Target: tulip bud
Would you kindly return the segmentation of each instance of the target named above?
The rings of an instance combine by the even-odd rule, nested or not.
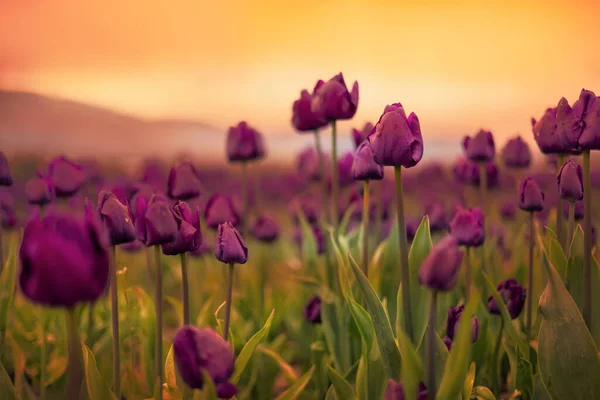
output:
[[[386,390],[384,396],[384,400],[404,400],[406,399],[402,383],[396,381],[392,379],[388,379]],[[419,383],[417,398],[416,400],[426,400],[428,397],[428,391],[423,382]]]
[[[265,216],[261,216],[255,220],[253,224],[250,229],[250,233],[258,240],[266,243],[270,243],[274,241],[278,238],[279,233],[279,229],[276,223],[272,218]]]
[[[499,284],[497,287],[499,294],[507,308],[512,319],[517,318],[521,313],[523,309],[526,297],[526,289],[514,279],[507,279]],[[489,312],[496,315],[501,315],[496,301],[493,296],[490,296],[488,303],[488,308]]]
[[[435,201],[427,205],[425,209],[425,213],[428,217],[430,222],[430,228],[431,232],[436,232],[445,231],[448,226],[446,215],[446,211],[443,204],[439,201]]]
[[[493,136],[490,131],[481,130],[472,138],[467,136],[463,140],[463,146],[469,160],[477,162],[485,162],[493,160],[495,153],[495,146]]]
[[[464,311],[464,305],[461,305],[457,307],[450,307],[448,314],[447,320],[446,333],[447,337],[453,340],[455,335],[458,328],[459,321]],[[471,322],[472,341],[473,343],[477,340],[478,336],[478,321],[476,317],[472,317]]]
[[[358,82],[354,82],[351,93],[348,90],[342,74],[340,73],[332,78],[327,82],[315,88],[315,92],[312,97],[311,110],[319,119],[323,118],[330,121],[351,119],[356,112],[359,98]]]
[[[176,255],[188,252],[192,252],[198,249],[202,241],[202,236],[200,228],[199,211],[192,213],[188,204],[182,201],[177,201],[171,210],[176,222],[178,228],[174,241],[168,243],[162,244],[162,250],[164,255]]]
[[[208,328],[198,328],[189,325],[179,329],[173,342],[174,360],[179,374],[188,387],[195,389],[202,389],[204,384],[203,373],[209,375],[215,385],[216,393],[219,398],[231,398],[237,393],[237,387],[229,381],[234,371],[234,355],[232,347],[215,332]]]
[[[515,203],[511,201],[507,201],[503,203],[502,202],[500,209],[500,213],[503,219],[508,220],[513,220],[516,214],[516,211],[517,207]]]
[[[173,215],[166,201],[162,198],[154,195],[148,204],[144,197],[139,197],[136,202],[135,225],[137,231],[138,239],[147,246],[159,245],[171,242],[176,239],[177,225]]]
[[[131,242],[136,240],[136,231],[131,218],[127,205],[122,204],[112,192],[100,191],[98,198],[98,203],[97,207],[98,213],[103,224],[108,233],[110,240],[110,244],[114,246]]]
[[[51,183],[49,179],[39,178],[33,178],[28,180],[25,187],[25,191],[27,199],[29,204],[41,206],[51,203],[54,199],[54,190]]]
[[[182,163],[176,168],[171,169],[168,180],[168,194],[170,198],[180,200],[187,200],[195,198],[199,196],[203,189],[198,175],[194,167],[191,163]]]
[[[532,155],[528,145],[520,136],[516,136],[508,141],[502,151],[502,158],[504,163],[507,167],[518,168],[525,168],[529,167],[531,163],[531,159]]]
[[[352,168],[354,160],[354,156],[351,152],[347,152],[338,159],[338,183],[341,188],[351,185],[355,182],[353,177]]]
[[[449,291],[455,286],[459,269],[461,265],[464,253],[458,247],[458,240],[452,236],[447,236],[435,245],[423,262],[419,270],[419,282],[424,286],[428,288],[440,291]]]
[[[228,198],[219,194],[215,194],[210,197],[206,204],[204,215],[207,226],[212,229],[217,229],[220,223],[230,222],[234,225],[238,225],[240,221],[238,215],[235,211],[232,201]]]
[[[558,187],[560,197],[569,201],[570,202],[574,202],[583,199],[584,194],[583,181],[583,168],[572,160],[567,160],[560,170],[557,177]]]
[[[584,203],[583,199],[574,202],[574,219],[575,221],[579,221],[583,219],[584,217],[585,210],[584,209]],[[563,202],[562,207],[563,205],[563,214],[567,219],[569,215],[569,213],[570,203],[568,202]]]
[[[383,179],[384,173],[384,168],[375,162],[373,151],[369,142],[364,140],[358,147],[353,162],[351,171],[354,179],[357,180],[379,180]]]
[[[311,324],[321,324],[321,299],[317,296],[313,296],[308,302],[305,307],[304,312],[305,319]]]
[[[459,206],[458,205],[454,216],[449,226],[449,231],[451,235],[457,238],[459,244],[469,247],[477,247],[483,244],[485,237],[484,220],[484,216],[479,207],[471,209],[465,209]]]
[[[251,127],[244,121],[242,121],[236,126],[229,128],[226,143],[227,155],[230,162],[247,161],[257,160],[265,157],[265,147],[263,137],[258,131]]]
[[[520,183],[519,190],[519,206],[522,210],[531,212],[538,211],[542,211],[544,207],[544,194],[536,182],[533,178],[526,178]]]
[[[319,155],[313,147],[309,147],[301,152],[298,156],[296,165],[298,174],[304,179],[311,181],[318,181],[322,179],[321,172],[321,167],[319,161]],[[325,160],[326,162],[329,160]]]
[[[582,94],[580,98],[583,104],[587,100],[583,114],[583,123],[580,123],[582,131],[579,140],[579,144],[583,150],[596,150],[600,149],[600,98],[595,96],[593,92],[582,90]]]
[[[60,157],[53,160],[48,166],[48,172],[47,176],[52,183],[57,197],[70,197],[76,194],[84,183],[84,175],[83,168],[79,165],[75,164],[63,157]]]
[[[9,164],[3,152],[0,152],[0,186],[11,186],[13,182],[13,181]]]
[[[368,139],[368,137],[373,130],[375,126],[371,123],[369,122],[365,123],[365,124],[361,130],[355,129],[352,130],[352,134],[355,146],[358,150],[358,148],[362,143]]]
[[[230,222],[227,222],[219,224],[217,233],[214,253],[216,258],[220,261],[226,264],[245,264],[248,257],[248,250],[245,245],[243,239],[239,233]]]
[[[306,89],[301,91],[300,98],[293,103],[293,109],[292,124],[297,131],[302,132],[311,132],[328,125],[329,121],[323,116],[312,111],[311,105],[314,94],[318,86],[319,86],[325,83],[322,81],[318,81],[312,96]]]

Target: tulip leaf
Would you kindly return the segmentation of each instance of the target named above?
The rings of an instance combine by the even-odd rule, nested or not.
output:
[[[10,377],[4,367],[0,361],[0,393],[2,393],[2,398],[6,400],[17,400],[19,397],[13,384]]]
[[[117,400],[116,396],[113,394],[108,385],[103,379],[98,369],[94,355],[90,349],[86,345],[82,344],[83,361],[85,370],[87,392],[90,400]]]
[[[171,345],[167,354],[164,369],[165,381],[170,388],[178,388],[177,379],[177,373],[175,364],[174,359],[174,350],[173,345]]]
[[[352,387],[337,371],[329,366],[327,366],[328,375],[331,381],[338,399],[351,400],[357,398]]]
[[[399,349],[402,361],[401,378],[404,388],[406,398],[410,399],[417,398],[419,382],[424,380],[423,364],[417,351],[407,334],[401,329],[397,332]]]
[[[492,392],[486,387],[482,386],[478,386],[473,389],[473,390],[470,398],[476,400],[496,400],[496,398]]]
[[[15,291],[17,262],[15,254],[16,244],[11,244],[7,259],[4,264],[0,278],[0,341],[3,338],[8,325],[8,318],[9,310],[13,302]]]
[[[401,360],[400,353],[396,344],[390,322],[387,316],[382,303],[377,296],[375,291],[353,258],[349,256],[350,260],[350,265],[353,271],[357,281],[363,293],[366,304],[374,326],[375,334],[386,373],[387,378],[398,380],[400,376],[400,364]]]
[[[270,331],[275,311],[273,309],[263,327],[250,338],[242,349],[235,362],[235,371],[230,381],[236,385],[249,362],[252,355],[257,346],[267,337]]]
[[[153,300],[144,289],[138,286],[132,288],[138,301],[138,312],[134,314],[139,318],[139,327],[143,344],[143,349],[141,353],[142,361],[142,365],[144,365],[144,371],[147,385],[151,388],[154,384],[155,379],[154,366],[156,331],[156,317],[154,304]]]
[[[178,325],[183,325],[183,305],[182,301],[171,296],[165,296],[165,301],[170,304],[173,308],[177,317]]]
[[[561,246],[557,240],[553,238],[549,238],[546,245],[548,261],[555,267],[563,282],[567,279],[567,260],[564,252]]]
[[[291,383],[298,379],[296,372],[293,367],[282,358],[279,354],[272,350],[267,348],[262,345],[258,347],[259,351],[260,351],[276,362],[283,373],[287,381]]]
[[[523,354],[517,349],[517,354],[516,358],[517,362],[516,385],[517,389],[524,393],[527,399],[533,399],[533,371],[532,364],[528,360],[524,358]]]
[[[544,263],[548,277],[546,287],[540,299],[539,308],[542,320],[540,327],[538,345],[538,366],[543,384],[552,399],[585,399],[600,398],[600,356],[591,335],[586,326],[575,302],[568,292],[559,274],[551,263]]]
[[[471,362],[467,376],[465,380],[463,388],[462,397],[464,399],[468,399],[470,398],[474,383],[475,380],[476,366],[475,362]]]
[[[458,330],[455,335],[450,353],[444,369],[444,372],[437,396],[438,399],[450,399],[455,398],[460,395],[462,389],[466,378],[471,360],[472,336],[472,316],[475,315],[480,299],[480,293],[474,292],[467,303],[458,324]]]
[[[296,399],[298,395],[302,392],[310,380],[315,370],[315,366],[312,366],[310,370],[301,377],[292,385],[274,400],[291,400]]]
[[[299,210],[298,215],[300,223],[302,233],[301,252],[302,256],[302,260],[309,262],[313,262],[317,255],[317,245],[312,228],[308,222],[305,216],[301,210]]]

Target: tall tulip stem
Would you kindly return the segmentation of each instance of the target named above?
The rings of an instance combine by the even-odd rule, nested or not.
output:
[[[575,222],[574,214],[575,214],[575,202],[569,202],[569,206],[568,223],[567,237],[564,249],[567,260],[569,259],[570,255],[570,250],[571,244],[573,237]]]
[[[534,254],[535,232],[535,228],[534,211],[529,212],[529,245],[528,272],[527,305],[526,332],[528,342],[532,340],[532,327],[533,305],[533,280]]]
[[[332,167],[332,180],[331,184],[332,188],[331,211],[332,215],[331,215],[334,232],[334,237],[337,241],[338,230],[339,226],[338,206],[339,198],[338,176],[337,153],[337,126],[335,120],[331,122],[332,136],[332,161],[331,159]]]
[[[182,292],[183,297],[182,301],[183,305],[183,325],[190,325],[190,316],[189,293],[189,284],[187,263],[186,252],[180,254],[180,258],[182,278]]]
[[[590,150],[586,150],[583,154],[584,186],[584,267],[583,274],[584,288],[583,317],[590,332],[592,332],[592,284],[591,268],[592,246],[592,211],[591,207],[592,201],[590,157]]]
[[[84,377],[82,367],[82,346],[78,331],[75,309],[70,307],[67,311],[67,330],[68,352],[68,399],[79,399],[80,391]]]
[[[362,261],[364,274],[368,279],[369,259],[369,251],[368,249],[369,237],[369,182],[370,181],[366,180],[363,187],[363,218],[362,255]]]
[[[403,311],[405,324],[404,328],[411,340],[414,341],[412,318],[411,296],[410,285],[409,263],[408,256],[408,247],[405,221],[403,193],[402,183],[401,166],[395,166],[395,177],[397,204],[397,214],[400,260],[400,269],[402,285],[402,293]]]
[[[466,247],[465,256],[465,299],[468,300],[469,298],[470,293],[471,289],[471,255],[470,247],[468,246]]]
[[[155,371],[157,383],[158,386],[155,395],[157,399],[162,400],[162,386],[164,381],[163,372],[163,356],[162,358],[163,351],[162,336],[163,314],[162,306],[163,300],[162,274],[161,251],[161,247],[156,244],[155,249],[156,281],[155,296],[156,331],[155,346]]]
[[[556,203],[556,233],[558,241],[562,248],[566,250],[565,244],[564,229],[563,201],[560,196],[559,196]],[[557,167],[560,168],[564,163],[565,155],[561,154],[557,154]]]
[[[119,320],[118,289],[116,259],[116,246],[110,246],[110,270],[111,274],[110,278],[111,282],[111,313],[112,331],[113,371],[113,391],[118,400],[120,397],[121,377],[120,360],[120,347]]]
[[[437,291],[432,289],[431,295],[428,326],[427,329],[427,366],[426,370],[427,378],[428,400],[435,400],[436,396],[436,377],[435,366],[436,362],[435,357],[437,344],[436,341],[436,333],[437,305]]]
[[[228,335],[230,323],[232,298],[233,284],[234,265],[232,262],[229,266],[229,271],[227,289],[227,296],[225,310],[225,318],[223,332],[223,337],[226,342],[228,339]]]
[[[498,367],[499,361],[499,357],[500,349],[502,341],[502,337],[504,328],[504,320],[505,319],[501,318],[499,331],[497,336],[492,359],[492,386],[493,392],[498,392],[496,390],[499,386]]]
[[[487,186],[488,188],[487,175],[486,162],[480,162],[480,190],[481,202],[481,206],[485,215],[487,215],[488,211],[487,196]]]

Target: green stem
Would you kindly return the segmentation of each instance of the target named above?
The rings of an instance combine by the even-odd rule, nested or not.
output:
[[[118,297],[118,288],[115,246],[111,246],[110,251],[111,290],[111,310],[112,332],[112,337],[113,341],[112,345],[113,357],[113,391],[118,400],[120,398],[121,385],[120,352],[119,318],[118,310],[119,312]]]
[[[399,239],[400,265],[400,270],[402,286],[402,294],[403,310],[405,325],[404,329],[413,343],[414,341],[412,318],[410,280],[408,254],[408,249],[405,220],[404,209],[403,191],[402,186],[401,166],[395,166],[395,178],[397,202],[397,215]]]
[[[563,250],[566,250],[565,245],[564,227],[563,202],[562,198],[559,196],[557,200],[556,207],[556,232],[558,241]],[[563,164],[565,159],[565,155],[561,154],[557,154],[557,168],[560,169]]]
[[[365,180],[363,188],[363,226],[362,249],[362,261],[364,274],[368,279],[369,259],[369,253],[368,249],[369,233],[369,181]]]
[[[76,315],[74,308],[69,308],[67,311],[67,329],[68,351],[68,399],[72,399],[75,400],[80,398],[80,391],[84,378],[82,366],[82,348],[77,326]]]
[[[573,237],[575,221],[574,215],[575,209],[575,203],[570,201],[569,206],[568,227],[566,244],[564,248],[567,260],[569,260],[570,256],[570,250],[571,244]]]
[[[262,318],[265,311],[266,287],[267,278],[268,272],[267,268],[268,265],[266,253],[267,250],[261,245],[261,256],[262,262],[258,265],[259,271],[258,275],[259,281],[259,285],[258,289],[259,295],[259,319]]]
[[[499,331],[497,336],[492,359],[492,388],[494,393],[497,393],[499,386],[500,388],[499,382],[500,378],[498,376],[498,370],[500,347],[501,347],[503,331],[504,327],[504,320],[505,319],[501,318]]]
[[[338,231],[339,227],[338,204],[339,193],[338,180],[337,148],[337,128],[335,120],[331,122],[332,134],[332,178],[332,202],[331,207],[332,217],[334,232],[334,237],[337,240]]]
[[[592,209],[591,207],[592,201],[590,157],[590,149],[583,152],[584,186],[584,268],[583,272],[584,288],[583,317],[590,332],[592,332],[592,278],[591,274],[592,240]]]
[[[242,223],[240,227],[241,232],[242,236],[244,236],[249,223],[248,218],[250,213],[248,208],[249,206],[249,188],[248,177],[247,162],[243,161],[241,165],[242,167],[242,192],[243,210]]]
[[[480,187],[481,205],[484,215],[488,215],[487,192],[488,183],[487,180],[487,173],[486,162],[480,162]]]
[[[155,252],[156,275],[155,300],[156,327],[155,348],[155,370],[157,385],[158,386],[155,395],[157,399],[162,400],[163,397],[162,392],[162,386],[164,381],[163,372],[163,348],[162,337],[163,315],[162,305],[163,301],[162,273],[161,252],[161,247],[157,245],[154,246]]]
[[[46,376],[47,376],[46,370],[47,360],[47,340],[46,321],[44,311],[44,309],[41,309],[41,316],[42,340],[41,345],[40,378],[40,400],[46,400],[47,396],[46,382],[47,380]]]
[[[428,400],[435,400],[436,396],[436,386],[435,357],[437,344],[436,343],[436,330],[435,328],[437,316],[437,291],[432,289],[430,303],[429,320],[427,330],[427,369],[426,367],[427,378]]]
[[[383,217],[382,215],[384,211],[384,191],[382,182],[380,181],[378,185],[376,185],[377,199],[375,206],[375,213],[374,236],[374,242],[377,246],[380,242],[382,234],[382,229]]]
[[[534,212],[529,212],[529,244],[528,275],[527,302],[527,308],[526,331],[527,338],[528,342],[532,340],[532,327],[533,305],[533,277],[534,257],[535,229]]]
[[[188,271],[187,264],[186,253],[181,253],[180,256],[181,267],[182,279],[182,284],[183,300],[182,298],[183,306],[183,325],[190,325],[190,316],[189,293],[189,286]]]
[[[223,337],[226,342],[228,340],[228,336],[230,324],[231,308],[232,299],[233,283],[234,265],[232,262],[229,266],[229,271],[227,289],[227,296],[225,312],[225,317],[223,333]]]
[[[325,156],[322,150],[321,142],[320,137],[318,130],[314,130],[315,143],[316,149],[318,156],[319,170],[319,174],[324,190],[323,194],[325,198],[324,204],[329,204],[329,199],[327,199],[327,195],[329,191],[328,184],[326,177],[325,167]],[[327,221],[331,221],[330,215],[330,211],[331,211],[329,207],[325,207],[325,213]]]
[[[471,289],[471,252],[470,247],[466,247],[465,258],[465,299],[468,300],[469,298],[470,293]]]

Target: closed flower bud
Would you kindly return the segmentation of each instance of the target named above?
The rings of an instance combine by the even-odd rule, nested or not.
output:
[[[501,215],[504,220],[512,220],[515,218],[516,214],[517,207],[515,203],[511,201],[506,201],[501,204],[500,209],[500,213]]]
[[[423,262],[419,270],[419,282],[424,286],[428,288],[440,291],[449,291],[455,286],[459,269],[461,265],[464,253],[458,247],[458,240],[452,236],[447,236],[435,245]]]
[[[463,146],[469,160],[477,162],[489,161],[493,160],[495,153],[495,146],[493,136],[490,131],[480,130],[473,138],[466,136],[463,140]]]
[[[98,221],[88,215],[84,217],[51,211],[42,218],[36,216],[30,220],[25,228],[19,254],[21,263],[19,282],[22,291],[27,298],[36,303],[60,307],[72,307],[80,302],[93,302],[103,293],[108,281],[109,265],[108,243],[98,226]]]
[[[528,145],[520,136],[516,136],[508,141],[502,151],[502,160],[507,167],[516,168],[526,168],[530,166],[532,156]]]
[[[148,203],[144,197],[139,197],[136,202],[135,223],[138,239],[147,246],[159,245],[171,242],[176,239],[177,227],[176,222],[167,202],[162,198],[154,195]]]
[[[187,200],[195,198],[199,196],[203,190],[199,177],[193,165],[187,162],[181,164],[177,167],[171,169],[168,180],[168,194],[170,198],[180,200]]]
[[[168,255],[176,255],[188,252],[192,252],[198,249],[202,241],[202,236],[200,228],[199,211],[192,213],[188,204],[182,201],[177,201],[172,208],[172,213],[175,219],[178,228],[175,236],[175,240],[171,242],[162,245],[163,254]]]
[[[237,126],[231,127],[229,129],[226,142],[226,147],[228,159],[232,162],[257,160],[263,158],[265,155],[265,147],[263,137],[258,131],[251,127],[244,121],[241,121]]]
[[[352,175],[355,180],[379,180],[383,179],[384,173],[384,168],[375,162],[373,151],[369,142],[364,140],[358,147],[355,154],[352,166]]]
[[[583,168],[572,160],[567,160],[560,170],[557,177],[558,188],[560,197],[569,201],[572,202],[583,199],[584,194],[583,181]]]
[[[114,246],[132,242],[136,240],[136,231],[131,218],[130,213],[126,204],[122,204],[112,192],[100,191],[98,199],[97,211],[110,239],[110,244]]]
[[[305,318],[309,323],[314,324],[321,324],[321,300],[318,296],[314,296],[309,300],[304,309],[304,314]]]
[[[301,91],[300,98],[293,103],[293,107],[292,124],[297,131],[302,132],[311,132],[328,125],[329,121],[323,116],[313,112],[311,104],[314,93],[314,91],[312,96],[306,89]],[[315,89],[323,84],[323,81],[319,81]]]
[[[84,183],[85,176],[82,167],[70,161],[63,157],[60,157],[53,160],[48,166],[48,171],[47,176],[51,181],[57,197],[70,197],[76,194]]]
[[[173,342],[174,360],[179,374],[188,387],[195,389],[202,389],[204,385],[204,374],[209,375],[215,386],[216,393],[219,398],[231,398],[237,393],[237,387],[229,381],[234,371],[234,354],[232,346],[211,329],[207,328],[199,328],[189,325],[179,329]]]
[[[318,181],[322,179],[321,174],[321,167],[319,161],[319,155],[313,147],[310,147],[302,151],[298,156],[296,164],[298,174],[304,179],[310,181]],[[324,164],[323,168],[327,167]],[[326,159],[323,161],[328,162]]]
[[[596,150],[600,149],[600,98],[595,96],[593,92],[583,90],[579,100],[583,102],[587,101],[583,115],[583,123],[581,124],[582,130],[579,140],[580,147],[585,150]],[[587,95],[583,93],[587,91]]]
[[[396,381],[392,379],[388,379],[384,396],[384,400],[410,400],[405,397],[404,389],[402,383]],[[428,397],[428,392],[422,381],[419,384],[417,397],[416,400],[426,400]]]
[[[204,215],[207,226],[212,229],[217,229],[220,223],[231,222],[235,227],[240,221],[238,215],[235,210],[232,201],[228,198],[219,194],[215,194],[210,197],[206,204]]]
[[[356,112],[359,98],[358,82],[354,82],[351,93],[348,89],[341,73],[332,78],[327,82],[315,88],[315,92],[312,97],[311,110],[319,119],[323,118],[330,121],[351,119]]]
[[[574,202],[574,220],[577,221],[582,220],[584,217],[585,210],[584,209],[584,203],[583,198],[582,200],[578,200]],[[569,215],[569,213],[570,203],[568,202],[563,202],[563,214],[567,219]]]
[[[401,103],[396,103],[387,106],[375,127],[374,132],[369,138],[374,154],[375,160],[378,164],[386,166],[401,166],[407,168],[413,167],[418,164],[423,155],[423,142],[419,120],[415,113],[411,113],[408,119]]]
[[[526,297],[526,289],[514,279],[507,279],[499,284],[497,287],[499,294],[507,308],[512,319],[517,318],[521,313],[523,309]],[[494,297],[490,296],[488,303],[488,308],[489,312],[496,315],[500,315],[500,311]]]
[[[279,228],[276,222],[272,218],[265,216],[261,216],[255,220],[250,229],[250,233],[258,240],[263,242],[270,243],[274,241],[278,238],[279,232]]]
[[[446,336],[453,340],[456,333],[459,325],[459,321],[464,311],[464,305],[461,305],[457,307],[450,307],[448,313],[446,331]],[[476,341],[478,337],[478,321],[476,317],[472,317],[471,322],[472,343]]]
[[[54,189],[49,179],[41,178],[33,178],[28,180],[25,187],[25,193],[29,204],[41,206],[51,203],[54,199]]]
[[[246,263],[248,256],[248,250],[245,245],[243,239],[239,233],[229,221],[218,225],[214,254],[216,258],[220,261],[227,264],[242,264]]]
[[[365,123],[365,124],[361,130],[357,129],[352,129],[352,134],[354,143],[356,148],[358,148],[364,141],[368,139],[368,137],[373,130],[375,126],[371,123],[369,122]]]
[[[531,212],[538,211],[542,211],[544,208],[544,194],[536,182],[533,178],[526,178],[520,183],[519,190],[519,206],[522,210]]]
[[[449,227],[449,231],[451,235],[457,238],[459,244],[470,247],[477,247],[483,244],[485,237],[484,220],[484,216],[479,207],[471,209],[465,209],[459,206],[458,206]]]
[[[3,152],[0,152],[0,186],[11,186],[13,182],[13,181],[9,164]]]

